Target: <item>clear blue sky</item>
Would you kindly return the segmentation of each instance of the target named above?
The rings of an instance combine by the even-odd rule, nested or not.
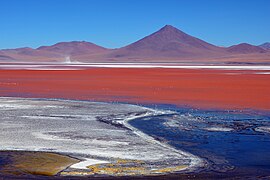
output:
[[[214,44],[224,46],[245,42],[257,45],[270,40],[270,0],[0,0],[0,49],[5,48],[26,47],[37,47],[41,45],[50,45],[62,41],[83,40],[93,42],[99,45],[111,48],[115,48],[123,46],[135,41],[155,31],[167,24],[173,25],[189,34],[197,37]]]

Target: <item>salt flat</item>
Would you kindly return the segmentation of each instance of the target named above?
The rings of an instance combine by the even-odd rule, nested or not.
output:
[[[0,98],[0,146],[2,150],[15,150],[38,151],[58,152],[67,154],[85,161],[85,162],[78,165],[74,165],[70,168],[76,168],[87,169],[86,166],[93,165],[93,161],[100,163],[108,162],[113,163],[120,159],[139,161],[143,161],[144,165],[145,171],[151,174],[151,169],[159,169],[184,165],[189,168],[182,168],[186,170],[191,170],[201,165],[202,161],[197,157],[189,153],[177,150],[165,144],[160,142],[129,125],[128,121],[138,117],[153,116],[166,113],[157,111],[144,107],[127,104],[118,104],[94,102],[77,101],[57,100],[26,99],[18,98]],[[88,162],[89,158],[94,160]],[[181,169],[173,169],[178,171]]]

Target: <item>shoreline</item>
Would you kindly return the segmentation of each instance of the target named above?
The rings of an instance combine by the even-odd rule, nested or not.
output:
[[[77,176],[71,174],[67,174],[63,176],[58,176],[60,175],[49,177],[45,177],[45,178],[52,179],[56,178],[63,179],[67,178],[78,179],[82,178],[83,179],[93,178],[94,179],[103,179],[101,178],[108,179],[130,178],[139,179],[163,179],[161,178],[183,179],[187,178],[191,179],[210,178],[208,179],[215,178],[228,178],[228,179],[236,177],[256,177],[256,172],[250,173],[245,173],[245,169],[234,169],[225,174],[223,173],[204,171],[201,169],[192,168],[192,164],[188,169],[184,167],[181,171],[174,172],[168,173],[161,173],[153,175],[149,175],[145,174],[146,175],[132,176],[134,175],[126,176],[127,175],[119,176],[94,176],[96,175]],[[147,111],[143,111],[139,113],[131,114],[125,117],[122,124],[128,128],[134,130],[136,134],[147,141],[158,144],[162,146],[165,145],[164,148],[172,150],[170,146],[162,143],[144,133],[140,133],[141,131],[137,132],[135,128],[128,123],[135,119],[139,119],[150,115],[150,117],[163,115],[170,114],[174,114],[174,110],[167,110],[167,108],[163,109],[159,112],[159,107],[157,110],[152,108],[146,107],[142,107],[145,109],[151,110],[151,112]],[[72,154],[64,152],[55,152],[61,155],[66,155],[69,157],[76,157],[76,154]],[[114,123],[120,123],[118,118],[116,119],[112,118],[108,120],[110,120]],[[79,155],[80,163],[84,162],[82,156]],[[45,99],[49,101],[51,99]],[[42,180],[44,178],[41,175]],[[136,104],[132,106],[137,106]],[[180,153],[182,152],[180,148]],[[66,172],[65,170],[61,172]],[[70,102],[70,100],[66,101]],[[182,151],[185,153],[187,152]],[[0,156],[1,159],[1,153]],[[56,101],[58,100],[53,100]],[[86,101],[81,101],[84,102]]]
[[[132,118],[128,118],[123,121],[123,125],[128,128],[130,129],[136,134],[147,141],[154,143],[158,143],[157,144],[182,155],[192,157],[191,165],[189,166],[190,167],[182,170],[187,170],[189,171],[197,169],[203,166],[202,163],[203,165],[204,160],[203,160],[197,156],[183,150],[179,150],[163,142],[157,140],[151,136],[144,133],[138,129],[129,124],[129,121],[135,120],[141,118],[148,117],[149,116],[142,116],[140,117]],[[151,117],[162,115],[168,115],[173,114],[176,112],[171,112],[169,110],[167,114],[166,111],[160,111],[160,114],[158,110],[154,110],[154,115],[149,115],[150,118]],[[158,114],[155,114],[156,113]]]
[[[222,65],[216,64],[196,64],[174,63],[54,63],[56,64],[50,63],[46,64],[46,63],[41,64],[27,63],[14,64],[6,63],[0,63],[1,67],[0,70],[46,70],[68,70],[80,70],[92,68],[111,68],[116,69],[114,68],[127,69],[184,69],[197,70],[195,69],[202,70],[225,70],[240,71],[238,70],[247,71],[267,71],[262,74],[269,74],[270,69],[270,65],[231,65],[233,64],[228,65],[220,64]]]
[[[186,152],[182,152],[181,150],[177,150],[173,148],[168,145],[166,145],[145,134],[144,133],[139,131],[135,128],[128,124],[128,120],[129,121],[139,118],[156,115],[166,114],[166,112],[158,111],[148,108],[131,104],[127,104],[130,106],[135,107],[139,107],[145,110],[147,110],[145,114],[137,115],[133,115],[131,114],[122,118],[124,118],[121,123],[128,128],[142,140],[154,145],[155,146],[156,145],[165,149],[170,150],[170,153],[174,153],[179,154],[179,155],[178,159],[182,157],[184,157],[188,159],[192,159],[189,165],[185,167],[181,167],[181,169],[177,169],[172,168],[172,172],[176,170],[177,172],[180,171],[185,171],[185,172],[194,170],[196,168],[201,165],[201,161],[197,159],[199,159],[199,158]],[[36,98],[31,98],[27,99],[23,98],[9,98],[1,97],[1,99],[8,99],[12,101],[15,100],[41,101],[45,101],[50,102],[54,101],[59,102],[61,103],[61,100],[44,99]],[[53,150],[52,152],[51,150],[47,152],[55,153],[54,152],[61,154],[66,154],[72,157],[74,157],[78,159],[79,158],[75,156],[76,152],[67,152],[57,151]],[[68,100],[63,100],[62,102],[72,103],[74,101]],[[164,172],[164,173],[159,172],[158,174],[162,175],[163,174],[170,174],[169,169],[168,172]],[[28,149],[20,148],[22,149],[15,148],[15,150],[19,150],[24,151]],[[34,152],[46,152],[46,150],[44,151],[37,150]],[[9,150],[14,151],[14,149],[7,149],[3,148],[3,150]],[[76,164],[85,162],[82,160]],[[87,102],[83,101],[82,103],[89,103],[91,102]],[[79,159],[83,159],[83,155],[82,157],[81,155]],[[89,167],[89,164],[86,164],[87,168]],[[75,101],[75,102],[81,103],[78,101]],[[72,169],[72,164],[71,167]]]

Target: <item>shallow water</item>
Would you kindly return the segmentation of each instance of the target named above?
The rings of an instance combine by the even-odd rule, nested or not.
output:
[[[37,99],[9,98],[0,98],[0,149],[5,150],[39,151],[63,153],[82,160],[92,159],[109,162],[108,167],[112,163],[117,165],[115,169],[127,166],[126,162],[119,166],[119,159],[126,161],[130,160],[128,170],[121,172],[121,175],[148,174],[164,173],[168,167],[172,169],[167,172],[176,171],[186,171],[201,165],[201,160],[191,154],[171,148],[166,145],[161,143],[129,126],[127,121],[136,118],[164,114],[164,111],[159,112],[145,107],[128,104],[107,103],[80,101]],[[90,175],[98,173],[102,175],[110,174],[115,175],[113,171],[104,171],[102,165],[97,172],[93,173],[92,170],[86,166],[81,169],[75,169],[76,166],[71,167],[65,175],[82,174],[82,171]],[[136,167],[139,166],[139,171]]]
[[[173,108],[173,110],[177,112],[175,115],[165,115],[161,116],[136,119],[130,122],[131,125],[148,134],[160,140],[168,143],[178,149],[186,150],[207,160],[209,167],[202,172],[210,172],[228,175],[240,173],[246,176],[270,176],[270,134],[267,130],[269,128],[261,128],[267,131],[257,131],[258,127],[266,127],[270,127],[270,118],[269,114],[252,111],[247,112],[209,111],[194,110],[190,109]]]
[[[229,177],[243,176],[254,177],[270,177],[270,116],[269,112],[246,111],[245,113],[233,111],[206,111],[183,108],[179,108],[164,106],[157,107],[158,111],[148,108],[126,104],[119,104],[75,101],[8,98],[1,98],[0,108],[1,126],[0,140],[1,148],[5,149],[47,151],[71,153],[82,158],[96,158],[112,162],[119,158],[125,159],[144,160],[151,170],[153,164],[161,169],[170,165],[190,165],[197,161],[196,167],[201,167],[201,160],[191,154],[204,158],[208,162],[208,166],[201,169],[199,177]],[[152,139],[152,137],[165,142],[175,147],[178,151]],[[182,149],[193,154],[182,153]],[[128,122],[133,126],[127,123],[126,119],[135,119]],[[177,178],[186,174],[177,174]],[[137,129],[142,130],[145,134],[140,133]],[[193,175],[197,173],[185,171]]]

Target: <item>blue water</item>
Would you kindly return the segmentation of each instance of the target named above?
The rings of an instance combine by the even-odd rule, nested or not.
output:
[[[184,150],[192,153],[206,160],[209,164],[202,171],[222,173],[226,174],[242,172],[240,173],[247,175],[265,176],[270,175],[270,132],[260,132],[255,129],[259,127],[270,127],[270,118],[269,114],[252,111],[241,113],[243,112],[215,111],[208,111],[174,108],[176,114],[172,115],[166,115],[136,119],[130,122],[131,125],[152,136],[173,146],[178,149]],[[217,131],[209,130],[210,127],[226,128],[231,131]]]

